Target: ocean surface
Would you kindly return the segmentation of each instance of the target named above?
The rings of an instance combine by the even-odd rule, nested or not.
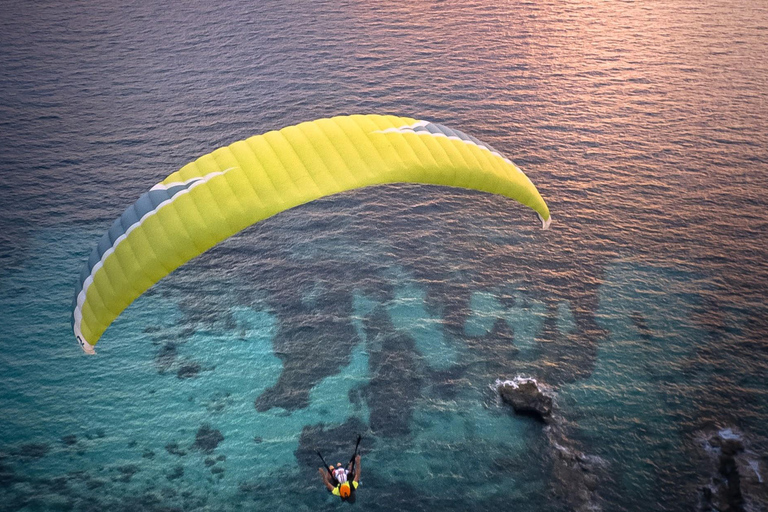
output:
[[[694,510],[710,477],[701,440],[706,431],[730,428],[744,438],[756,473],[768,480],[768,4],[761,0],[324,2],[33,2],[2,1],[0,37],[0,511],[336,510],[343,506],[320,485],[318,449],[329,462],[347,461],[361,432],[362,482],[354,509],[377,511],[573,511],[543,424],[514,414],[498,397],[494,382],[525,374],[551,386],[567,447],[601,462],[592,504],[606,511]],[[247,136],[322,117],[357,113],[397,114],[443,123],[488,142],[522,168],[547,200],[555,222],[543,232],[531,211],[502,197],[439,187],[393,185],[340,194],[285,212],[244,231],[176,271],[131,305],[104,334],[95,357],[83,356],[70,330],[71,301],[82,264],[110,223],[151,186],[196,157]]]

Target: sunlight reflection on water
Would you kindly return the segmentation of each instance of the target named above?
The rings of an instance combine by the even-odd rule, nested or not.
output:
[[[487,2],[184,4],[171,9],[155,4],[10,4],[0,22],[0,194],[0,316],[5,327],[0,354],[0,510],[140,508],[318,510],[337,506],[320,493],[312,442],[346,455],[355,430],[370,429],[364,490],[358,504],[366,509],[477,510],[569,508],[549,494],[554,482],[541,429],[510,416],[488,393],[488,384],[522,371],[558,385],[569,434],[585,451],[607,458],[616,478],[599,484],[605,510],[690,509],[702,482],[692,441],[708,425],[741,425],[759,454],[768,451],[766,396],[766,239],[768,40],[768,6],[758,0],[645,2],[585,1]],[[556,217],[552,230],[542,233],[528,213],[500,198],[441,188],[397,186],[358,191],[307,205],[251,228],[181,269],[129,309],[105,336],[99,358],[82,360],[68,329],[70,294],[80,264],[109,223],[150,186],[193,158],[238,139],[305,120],[358,112],[394,113],[432,120],[472,133],[512,158],[536,183]],[[224,439],[211,455],[193,446],[203,424],[221,431]],[[267,475],[295,482],[295,497],[273,494]]]

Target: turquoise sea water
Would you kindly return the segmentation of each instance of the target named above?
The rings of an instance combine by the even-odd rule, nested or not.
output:
[[[170,8],[102,3],[5,3],[0,31],[0,510],[333,510],[342,505],[320,486],[318,448],[329,461],[346,461],[362,432],[363,482],[355,507],[361,510],[569,510],[553,467],[550,442],[538,422],[514,416],[495,394],[494,382],[526,374],[551,385],[570,446],[606,462],[596,490],[602,510],[691,510],[707,480],[698,439],[706,429],[732,427],[743,433],[763,478],[768,474],[768,279],[765,193],[768,183],[768,64],[768,9],[760,2],[672,2],[662,4],[623,2],[449,2],[372,5],[368,3],[188,3]],[[129,307],[101,338],[96,358],[83,356],[70,332],[69,317],[75,282],[86,256],[113,219],[143,192],[191,159],[237,139],[317,117],[368,112],[401,114],[448,124],[486,141],[516,162],[538,186],[554,214],[553,228],[542,232],[528,210],[501,198],[444,188],[399,185],[356,191],[303,206],[251,227],[172,274]]]

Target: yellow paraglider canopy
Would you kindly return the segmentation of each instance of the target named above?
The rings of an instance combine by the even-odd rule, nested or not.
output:
[[[141,294],[176,268],[241,230],[277,213],[322,197],[353,189],[382,184],[404,182],[462,187],[510,197],[536,211],[546,229],[551,221],[548,207],[530,180],[510,161],[489,146],[462,132],[434,123],[396,116],[356,115],[316,120],[255,136],[219,149],[188,164],[146,192],[116,220],[94,249],[81,274],[73,305],[72,327],[80,345],[88,354],[112,321]]]

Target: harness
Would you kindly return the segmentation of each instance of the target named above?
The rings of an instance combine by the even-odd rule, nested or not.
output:
[[[355,481],[348,481],[347,483],[350,487],[351,497],[353,497],[356,490],[360,484]],[[344,484],[339,484],[331,491],[333,495],[341,497],[341,486]]]
[[[348,470],[345,469],[340,467],[340,468],[335,469],[333,473],[333,476],[339,484],[341,484],[347,481]]]

